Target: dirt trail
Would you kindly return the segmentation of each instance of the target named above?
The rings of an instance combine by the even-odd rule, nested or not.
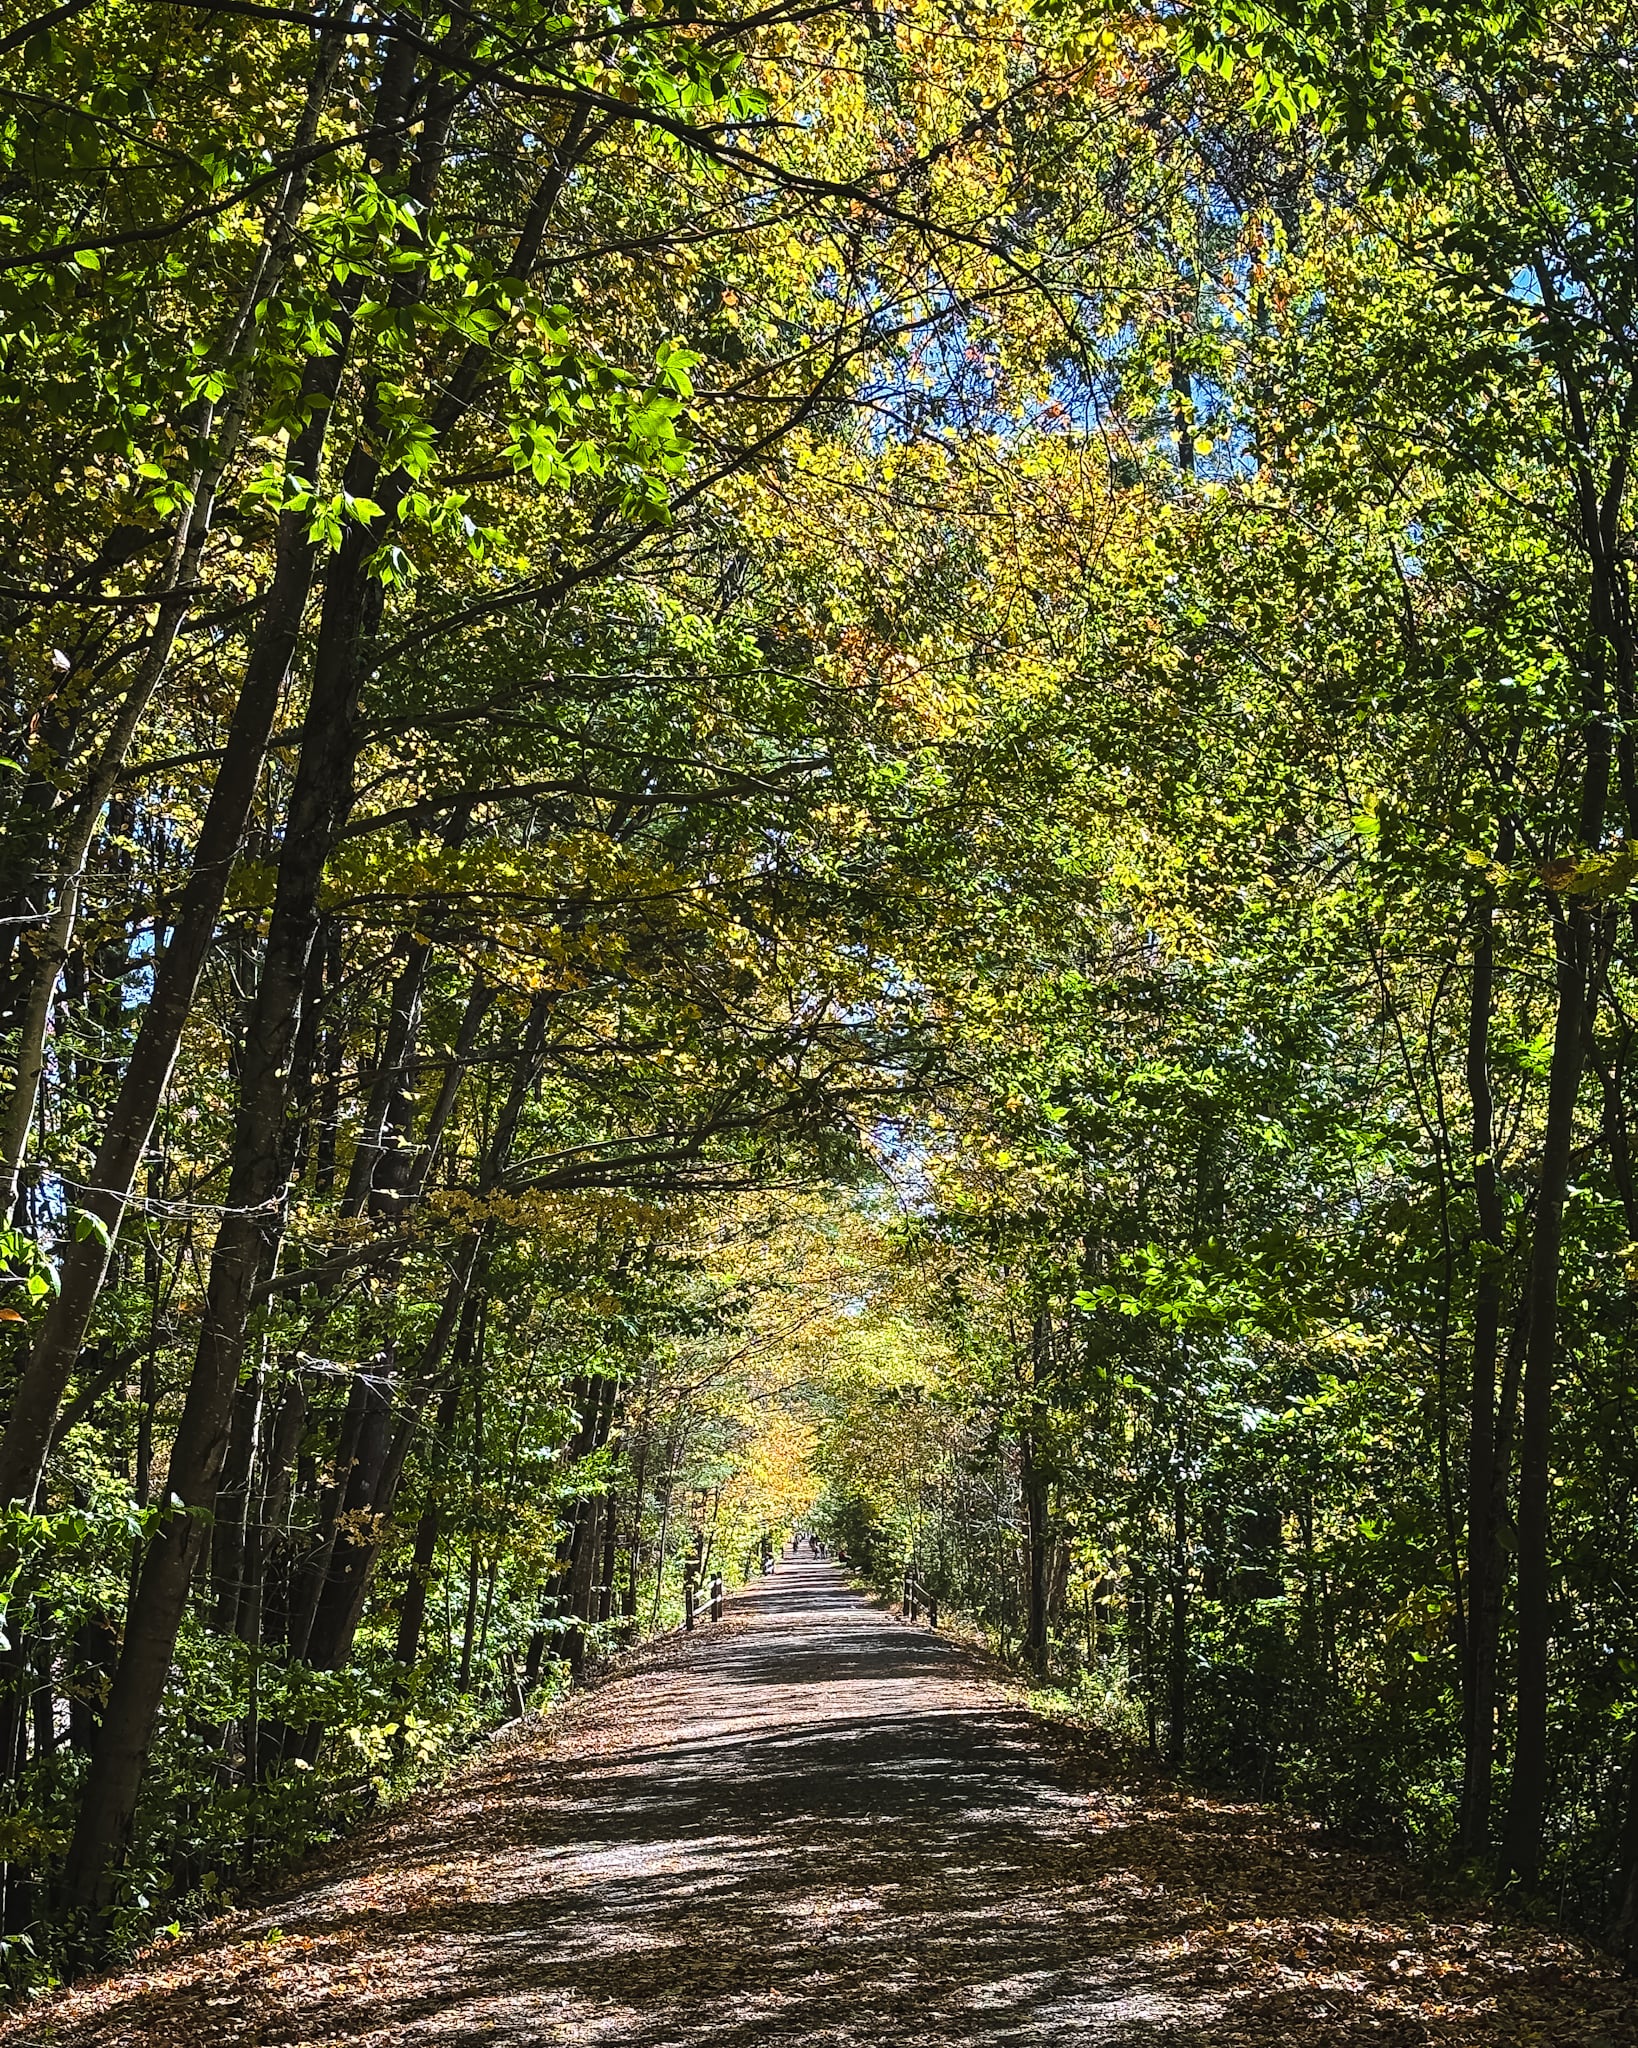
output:
[[[982,1667],[934,1636],[905,1627],[848,1591],[835,1566],[787,1560],[709,1627],[580,1700],[541,1735],[493,1748],[451,1788],[338,1849],[274,1898],[0,2026],[0,2043],[68,2048],[273,2048],[346,2043],[352,2048],[536,2048],[570,2042],[625,2048],[748,2048],[763,2043],[940,2048],[1176,2044],[1441,2044],[1441,2048],[1627,2048],[1638,2041],[1638,1998],[1610,1969],[1567,1940],[1444,1916],[1431,1922],[1405,1876],[1259,1810],[1109,1783],[1000,1691]]]

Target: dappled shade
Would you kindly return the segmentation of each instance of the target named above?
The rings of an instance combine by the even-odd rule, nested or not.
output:
[[[331,1854],[292,1888],[34,2018],[0,2028],[6,2048],[158,2048],[161,2043],[281,2048],[342,2040],[359,2048],[540,2048],[560,2041],[620,2048],[759,2048],[759,2044],[925,2043],[934,2048],[1383,2043],[1588,2048],[1638,2039],[1634,1994],[1565,1938],[1490,1927],[1419,1895],[1403,1874],[1323,1843],[1313,1831],[1262,1811],[1108,1777],[1083,1747],[1021,1709],[983,1661],[862,1601],[833,1564],[788,1561],[731,1603],[723,1625],[667,1645],[581,1699],[556,1725],[502,1739],[453,1788]]]

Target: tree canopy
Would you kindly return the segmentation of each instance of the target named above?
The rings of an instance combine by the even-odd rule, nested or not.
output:
[[[0,1958],[19,1989],[176,1914],[394,1794],[804,1525],[886,1589],[912,1589],[1167,1764],[1486,1871],[1622,1946],[1638,1941],[1638,1439],[1635,1410],[1638,656],[1630,592],[1638,366],[1636,23],[1629,5],[855,1],[620,0],[595,12],[73,0],[0,27],[1,931],[5,1639],[0,1651]]]

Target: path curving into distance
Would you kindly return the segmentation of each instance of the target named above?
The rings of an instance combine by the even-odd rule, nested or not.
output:
[[[1323,1845],[1316,1832],[1260,1810],[1112,1780],[1010,1698],[978,1660],[860,1598],[833,1564],[792,1559],[730,1601],[724,1624],[660,1646],[531,1736],[494,1745],[451,1786],[338,1849],[263,1902],[112,1977],[0,2022],[0,2043],[59,2048],[433,2048],[754,2048],[767,2042],[815,2048],[1024,2048],[1448,2044],[1446,2048],[1625,2048],[1638,2041],[1635,1995],[1610,1967],[1563,1937],[1493,1927],[1471,1906],[1430,1903],[1392,1866]]]

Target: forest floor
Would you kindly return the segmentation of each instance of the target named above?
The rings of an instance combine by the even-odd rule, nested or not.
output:
[[[1625,2048],[1638,2042],[1638,1989],[1577,1942],[1429,1898],[1403,1868],[1329,1845],[1311,1828],[1270,1811],[1121,1780],[1022,1707],[986,1663],[852,1594],[834,1565],[790,1561],[731,1601],[725,1621],[647,1652],[542,1726],[490,1746],[440,1794],[407,1807],[199,1934],[154,1946],[132,1967],[0,2020],[4,2048],[318,2048],[546,2048],[746,2048],[784,2042],[830,2048],[1211,2044],[1209,2048],[1447,2047]]]

